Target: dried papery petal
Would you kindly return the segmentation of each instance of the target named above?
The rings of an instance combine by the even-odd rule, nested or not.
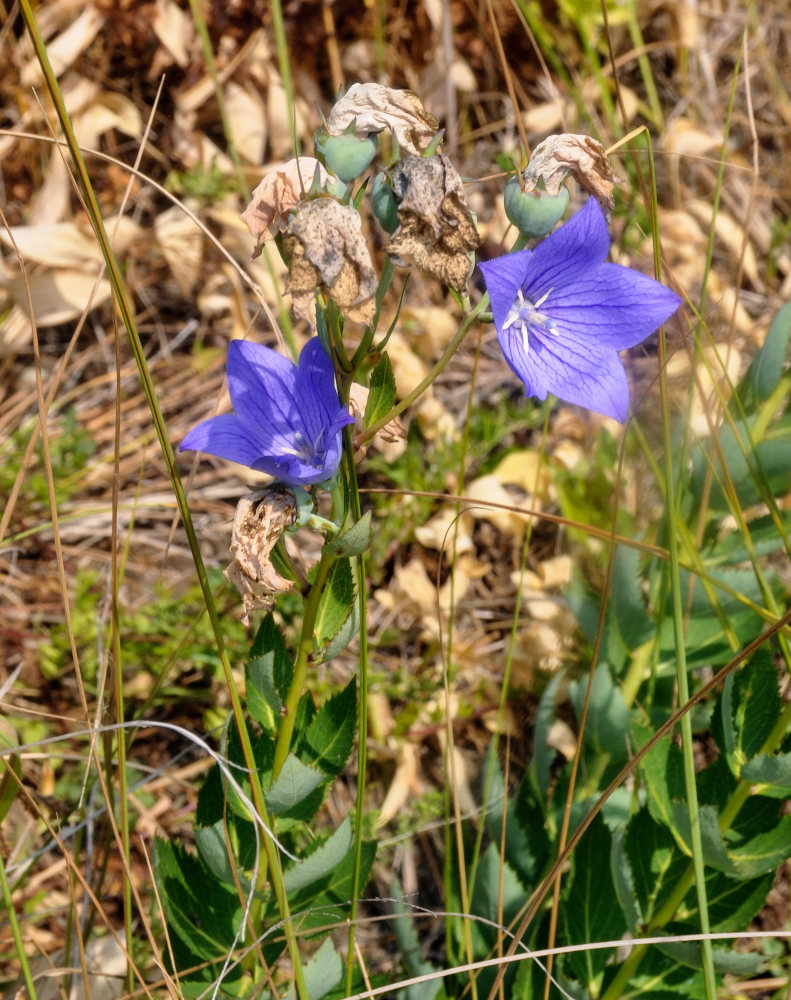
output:
[[[356,210],[329,197],[315,199],[304,204],[287,226],[284,247],[290,263],[284,290],[292,294],[295,314],[314,325],[313,302],[316,289],[321,286],[349,319],[367,324],[373,319],[378,281],[362,231],[360,215]]]
[[[417,156],[426,149],[437,134],[439,124],[436,118],[426,111],[418,95],[409,90],[392,89],[376,83],[357,83],[352,85],[346,93],[333,107],[325,125],[330,135],[341,135],[352,121],[359,136],[366,136],[389,128],[395,135],[401,150]]]
[[[319,160],[306,156],[293,159],[266,175],[254,191],[250,203],[241,215],[242,220],[246,223],[256,241],[253,257],[259,256],[264,242],[286,228],[289,212],[295,208],[310,189],[318,167],[319,178],[322,185],[331,178]]]
[[[549,137],[537,146],[524,173],[525,191],[533,191],[539,180],[543,181],[546,191],[551,195],[558,195],[563,181],[571,172],[582,187],[595,197],[607,215],[611,213],[614,205],[613,190],[616,179],[605,150],[601,143],[588,135],[564,134]]]
[[[274,595],[292,589],[292,582],[280,576],[271,561],[270,553],[282,533],[294,523],[297,513],[296,501],[292,492],[282,484],[275,484],[265,489],[254,492],[239,500],[234,521],[230,549],[234,557],[232,562],[224,572],[225,578],[239,589],[243,608],[242,623],[249,626],[249,614],[255,610],[271,610],[274,606]]]
[[[392,169],[393,190],[397,201],[400,225],[385,249],[394,256],[411,258],[418,267],[458,291],[463,290],[471,269],[469,254],[479,246],[480,240],[474,220],[465,202],[462,181],[449,159],[441,154],[429,158],[405,157]]]

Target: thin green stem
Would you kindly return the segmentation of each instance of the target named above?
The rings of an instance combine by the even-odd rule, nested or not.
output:
[[[271,8],[278,62],[285,95],[286,107],[293,111],[289,121],[291,144],[294,156],[300,156],[300,145],[296,127],[295,95],[291,71],[289,54],[282,8],[280,0],[271,0]]]
[[[30,966],[27,957],[20,927],[13,901],[10,887],[8,883],[2,853],[0,853],[0,887],[5,908],[22,974],[29,1000],[37,1000],[37,994]]]
[[[284,714],[278,732],[275,749],[273,769],[273,782],[278,777],[290,750],[299,702],[304,692],[309,668],[313,661],[315,623],[323,590],[336,557],[324,551],[317,567],[314,581],[311,585],[305,599],[300,634],[291,682],[284,706]]]

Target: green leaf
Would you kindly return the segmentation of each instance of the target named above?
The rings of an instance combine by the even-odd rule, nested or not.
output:
[[[678,880],[690,864],[690,859],[680,851],[671,832],[653,818],[648,809],[644,806],[629,822],[624,839],[624,847],[631,869],[636,900],[640,909],[642,922],[648,925],[674,889]]]
[[[718,451],[716,459],[711,458],[711,444],[693,451],[692,489],[697,498],[702,498],[705,484],[708,480],[708,470],[713,467],[714,475],[708,495],[709,510],[727,512],[730,508],[731,502],[722,485],[724,480],[719,455],[727,469],[742,510],[752,506],[771,496],[784,496],[791,488],[791,463],[787,462],[791,450],[791,413],[786,413],[773,423],[758,442],[753,439],[751,432],[757,421],[757,414],[721,428],[718,435]]]
[[[195,826],[195,840],[201,859],[220,881],[229,886],[235,886],[234,874],[236,870],[241,883],[245,888],[247,884],[238,871],[238,866],[232,862],[226,837],[226,824],[220,820],[210,826]]]
[[[379,361],[371,373],[369,381],[369,396],[367,401],[363,424],[366,429],[376,423],[390,412],[396,401],[396,385],[392,367],[387,354],[383,353]]]
[[[712,720],[712,731],[734,775],[738,778],[745,763],[760,751],[778,719],[781,708],[776,669],[769,651],[762,649],[757,652],[742,670],[727,677]]]
[[[160,897],[166,916],[192,954],[201,959],[214,960],[227,953],[234,941],[242,913],[241,905],[235,892],[230,892],[218,881],[198,858],[189,854],[177,844],[157,839],[154,848],[154,871]]]
[[[415,911],[407,908],[402,901],[403,891],[397,877],[393,876],[391,881],[390,894],[392,898],[391,904],[395,918],[392,923],[398,953],[411,977],[425,976],[438,971],[438,967],[424,960],[414,921]],[[442,979],[434,979],[400,990],[398,996],[399,1000],[435,1000],[443,987]]]
[[[704,862],[715,870],[723,872],[735,878],[740,877],[738,869],[728,853],[718,821],[717,809],[710,805],[700,805],[698,809],[698,820],[701,837]],[[687,802],[673,802],[675,824],[674,832],[685,846],[687,851],[691,856],[691,824]]]
[[[630,719],[629,712],[619,688],[613,682],[609,668],[606,664],[599,664],[594,673],[584,736],[585,743],[598,753],[605,753],[617,758],[626,757],[628,750],[627,736],[629,732]],[[587,678],[582,678],[569,686],[569,695],[578,719],[580,719],[587,686]]]
[[[741,778],[757,786],[754,790],[758,794],[781,798],[791,797],[791,753],[780,753],[775,756],[763,755],[756,756],[747,761],[741,769]]]
[[[21,779],[22,774],[21,759],[17,752],[5,755],[0,764],[0,822],[2,822],[18,792],[19,786],[17,778]],[[20,743],[16,730],[6,719],[0,718],[0,750],[14,750]]]
[[[683,798],[685,794],[685,787],[683,775],[683,764],[679,748],[668,737],[658,743],[643,759],[640,766],[648,796],[648,806],[651,816],[658,822],[662,824],[676,836],[676,828],[673,802]],[[636,746],[642,746],[652,734],[651,729],[633,721],[632,728],[633,738]],[[678,844],[684,851],[689,850],[683,842]]]
[[[616,895],[624,915],[628,930],[634,937],[643,921],[643,916],[638,901],[634,877],[625,848],[624,840],[626,835],[622,829],[616,829],[612,834],[612,841],[610,861]]]
[[[294,893],[330,875],[347,855],[352,845],[351,822],[347,817],[331,836],[320,846],[305,858],[297,862],[284,872],[284,883],[288,894]]]
[[[762,402],[768,398],[775,388],[786,367],[786,357],[791,329],[791,303],[787,303],[779,309],[772,321],[763,344],[756,353],[749,370],[750,385],[758,402]]]
[[[765,964],[765,959],[761,954],[739,952],[723,947],[713,946],[712,951],[715,972],[719,974],[732,973],[744,976],[752,976],[762,970]],[[657,947],[665,954],[691,969],[699,970],[703,968],[700,942],[680,942],[663,943]]]
[[[747,927],[764,906],[775,877],[774,871],[754,879],[737,881],[720,872],[709,870],[706,875],[706,894],[711,932],[725,932]],[[694,886],[690,891],[684,903],[689,913],[697,914],[697,893]],[[690,923],[695,923],[694,918]]]
[[[318,950],[303,967],[305,985],[309,1000],[320,1000],[334,988],[340,981],[343,975],[343,962],[333,945],[331,939],[327,938]]]
[[[493,842],[498,845],[504,842],[505,848],[505,859],[520,879],[524,888],[529,889],[534,886],[538,868],[535,857],[530,848],[527,833],[517,818],[515,802],[506,800],[506,791],[501,768],[494,749],[494,743],[490,743],[483,774],[490,777],[486,829]],[[505,835],[503,839],[503,819],[505,827]]]
[[[268,613],[263,620],[255,638],[246,667],[246,693],[247,709],[252,718],[267,729],[274,730],[283,702],[287,695],[293,671],[293,665],[282,635],[272,616]]]
[[[367,550],[371,541],[371,528],[372,512],[369,508],[361,518],[346,531],[333,538],[325,544],[325,550],[338,556],[350,557],[358,555]]]
[[[360,613],[359,602],[356,595],[352,605],[351,613],[324,650],[320,662],[329,662],[346,648],[359,631]]]
[[[333,777],[337,776],[346,764],[353,747],[357,716],[357,701],[356,678],[352,677],[344,689],[328,698],[314,717],[305,735],[304,744],[299,751],[301,757],[309,756],[312,765],[322,770],[324,774]]]
[[[751,878],[768,872],[772,872],[784,861],[791,856],[791,815],[784,815],[774,828],[758,835],[737,846],[729,846],[728,854],[742,878]]]
[[[534,731],[534,747],[533,758],[530,764],[529,773],[543,805],[546,804],[550,773],[557,751],[549,746],[549,731],[556,717],[556,703],[557,693],[566,673],[564,669],[560,669],[553,676],[540,698],[536,716]]]
[[[289,753],[277,778],[265,796],[270,811],[275,815],[291,811],[299,805],[325,781],[325,776],[322,771],[299,760],[293,753]]]
[[[606,630],[603,646],[603,656],[612,666],[616,675],[620,676],[620,668],[631,661],[633,652],[655,634],[655,624],[647,614],[640,584],[641,579],[638,550],[619,546],[614,559],[611,586],[611,597],[608,609]]]
[[[334,563],[329,578],[321,596],[315,627],[316,642],[320,650],[327,646],[350,616],[355,602],[355,590],[351,566],[348,559],[340,559]]]
[[[573,872],[565,895],[562,911],[564,926],[564,938],[567,944],[578,944],[600,940],[619,939],[626,929],[626,922],[620,907],[612,905],[616,894],[609,862],[611,854],[611,834],[601,816],[597,815],[576,848],[572,857]],[[611,956],[605,949],[570,953],[566,958],[565,967],[573,973],[593,996],[597,995],[601,976]]]

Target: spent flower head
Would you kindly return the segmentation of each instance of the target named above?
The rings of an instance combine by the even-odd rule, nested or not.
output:
[[[227,364],[228,387],[235,413],[212,417],[190,430],[179,450],[198,450],[247,466],[293,486],[312,485],[330,480],[339,466],[342,451],[341,428],[355,420],[340,403],[335,384],[333,364],[318,338],[312,338],[302,349],[298,366],[268,347],[235,339],[229,346]]]
[[[527,395],[544,400],[548,393],[624,422],[628,413],[629,393],[625,372],[617,351],[637,345],[675,312],[681,302],[677,295],[653,279],[624,266],[605,262],[611,241],[601,206],[591,197],[581,210],[532,250],[523,250],[480,264],[488,290],[499,342],[509,366],[525,384]]]

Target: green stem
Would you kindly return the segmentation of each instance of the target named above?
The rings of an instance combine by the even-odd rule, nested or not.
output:
[[[14,907],[11,891],[6,875],[3,857],[0,852],[0,887],[5,908],[21,969],[28,997],[32,1000],[37,1000],[37,994],[30,966],[27,957],[20,927]]]
[[[277,779],[288,755],[295,725],[298,706],[306,685],[308,670],[313,660],[315,623],[323,590],[336,557],[323,552],[317,568],[314,582],[311,584],[305,600],[300,634],[291,682],[284,706],[284,714],[278,732],[275,749],[273,769],[273,782]]]

